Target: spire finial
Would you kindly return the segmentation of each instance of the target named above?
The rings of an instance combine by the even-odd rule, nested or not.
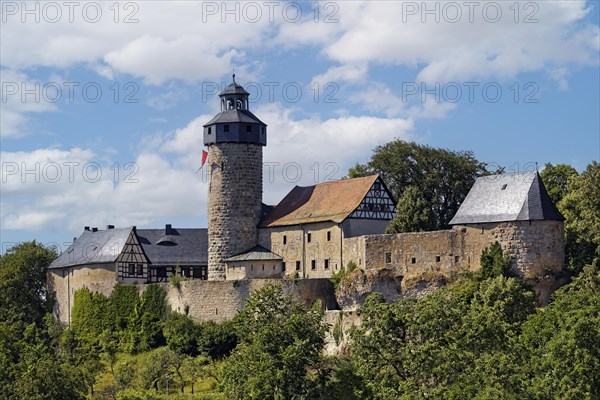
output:
[[[233,74],[232,72],[233,83],[235,83],[235,67],[233,67]]]

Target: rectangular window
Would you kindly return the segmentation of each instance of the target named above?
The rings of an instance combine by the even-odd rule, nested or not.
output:
[[[137,275],[139,276],[143,276],[143,265],[141,264],[137,264]]]
[[[385,255],[385,263],[388,264],[392,262],[392,253],[390,252],[386,252]]]
[[[296,271],[299,271],[301,269],[301,265],[300,261],[296,261]]]
[[[284,262],[282,262],[282,271],[285,272],[286,270],[286,263]]]
[[[307,242],[308,242],[310,243],[312,238],[312,234],[310,233],[308,233],[307,236]]]
[[[287,236],[285,235],[283,235],[283,243],[284,245],[287,244]]]
[[[133,276],[135,275],[135,264],[131,263],[129,263],[128,266],[128,275]]]
[[[247,133],[251,133],[252,129],[251,125],[246,125],[246,131]]]
[[[311,260],[311,270],[315,270],[316,268],[316,260]]]
[[[324,262],[324,269],[329,269],[329,259],[325,259]]]
[[[327,231],[327,241],[331,241],[331,232],[329,231]]]
[[[230,125],[226,124],[224,126],[224,132],[229,132],[229,126]]]
[[[166,269],[167,268],[162,267],[161,268],[157,268],[156,272],[156,276],[160,278],[163,278],[167,276]]]
[[[414,256],[411,260],[411,263],[414,264],[416,263],[416,259]]]
[[[454,260],[456,264],[457,263],[460,261],[460,257],[459,256],[455,256]]]
[[[439,263],[441,261],[441,257],[440,256],[436,256],[435,259],[436,263]]]

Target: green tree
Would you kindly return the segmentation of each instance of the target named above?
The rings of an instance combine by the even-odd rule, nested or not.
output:
[[[133,285],[116,284],[114,287],[110,297],[110,301],[112,306],[112,312],[114,316],[115,328],[120,331],[128,329],[128,327],[136,307],[140,300],[137,287]]]
[[[456,152],[444,149],[438,149],[400,140],[396,140],[383,146],[379,146],[375,149],[370,161],[365,165],[358,164],[349,170],[350,178],[376,173],[380,174],[397,200],[409,186],[417,187],[423,194],[424,200],[430,207],[434,223],[430,226],[419,226],[420,230],[446,228],[473,184],[476,178],[486,172],[485,165],[475,159],[472,152]],[[424,219],[429,223],[429,217]]]
[[[570,184],[574,178],[578,176],[577,170],[571,166],[566,164],[560,164],[554,165],[550,163],[546,163],[543,170],[540,174],[550,197],[554,204],[557,205],[563,199],[566,194],[570,192]]]
[[[241,399],[285,399],[304,398],[310,386],[309,370],[320,362],[326,328],[322,321],[323,314],[320,308],[307,309],[301,304],[296,302],[289,296],[284,295],[280,286],[267,285],[261,289],[253,292],[250,298],[246,300],[244,309],[237,314],[235,321],[241,342],[225,362],[223,373],[223,388],[228,398]]]
[[[163,330],[167,345],[170,349],[179,354],[194,356],[197,354],[197,342],[200,329],[190,318],[182,314],[174,312],[170,314],[165,323]]]
[[[600,163],[593,161],[580,175],[571,177],[569,181],[570,189],[559,203],[559,209],[566,219],[565,224],[565,253],[571,270],[575,273],[579,273],[585,265],[592,265],[595,259],[600,257]]]
[[[166,300],[167,293],[163,288],[156,284],[150,284],[143,293],[140,298],[140,302],[135,307],[131,320],[129,332],[131,341],[130,348],[132,352],[146,351],[166,344],[165,338],[163,334],[163,326],[169,312],[168,304]]]
[[[503,255],[501,245],[497,241],[484,249],[480,258],[480,273],[483,279],[499,276],[506,276],[509,274],[511,266],[511,260],[509,255]]]
[[[523,369],[526,374],[530,397],[542,400],[561,399],[600,399],[600,271],[597,266],[588,265],[572,283],[556,291],[550,304],[545,308],[530,316],[522,328],[523,333],[519,341],[522,345],[522,352],[527,355],[528,363],[524,363]]]
[[[50,248],[32,241],[18,244],[8,249],[4,255],[0,256],[0,321],[10,323],[17,321],[22,321],[26,324],[33,322],[40,324],[45,314],[52,311],[53,300],[51,294],[47,292],[46,277],[47,267],[56,257],[56,252],[54,248]]]
[[[199,354],[209,357],[213,360],[220,360],[223,358],[228,356],[237,345],[239,340],[233,321],[224,321],[220,323],[216,323],[212,321],[208,321],[199,325],[198,342],[198,350]]]
[[[414,232],[435,230],[437,226],[436,217],[432,210],[432,206],[425,197],[422,191],[417,186],[409,186],[402,194],[398,201],[396,217],[390,223],[386,229],[386,233]]]

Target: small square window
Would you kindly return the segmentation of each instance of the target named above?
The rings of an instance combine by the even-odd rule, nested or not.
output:
[[[250,125],[246,125],[246,131],[247,133],[251,133],[252,131],[252,126]]]
[[[414,257],[411,258],[411,263],[414,264],[416,263],[416,258]]]
[[[327,241],[331,241],[331,231],[327,231]]]
[[[299,271],[301,269],[301,265],[300,261],[296,261],[296,271]]]
[[[324,262],[324,269],[329,269],[329,259],[325,259]]]
[[[307,242],[308,242],[310,243],[312,238],[312,234],[310,233],[308,233],[307,236]]]
[[[441,257],[440,256],[436,256],[435,259],[436,263],[439,263],[441,261]]]
[[[386,252],[385,255],[385,263],[388,264],[392,262],[392,253],[390,252]]]
[[[283,243],[284,245],[287,244],[287,236],[285,235],[283,235]]]
[[[226,124],[224,126],[224,132],[229,132],[229,126],[230,125]]]
[[[316,268],[316,260],[311,260],[311,270],[315,270]]]

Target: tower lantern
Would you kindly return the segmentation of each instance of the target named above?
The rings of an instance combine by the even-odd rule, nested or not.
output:
[[[221,280],[226,278],[226,265],[223,260],[257,246],[257,227],[260,221],[262,206],[262,149],[266,144],[266,125],[249,111],[249,93],[240,85],[236,83],[234,73],[232,82],[219,95],[221,103],[221,111],[204,126],[204,145],[208,147],[208,164],[210,180],[208,198],[208,280]]]

